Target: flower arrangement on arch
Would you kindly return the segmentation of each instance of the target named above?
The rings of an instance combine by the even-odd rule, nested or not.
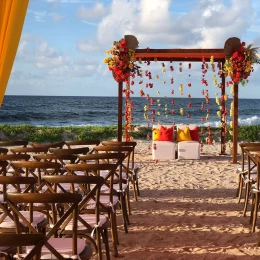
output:
[[[119,41],[114,41],[114,43],[111,49],[111,50],[106,51],[107,56],[108,55],[113,55],[104,59],[104,63],[108,65],[108,69],[112,72],[114,77],[117,82],[126,82],[126,84],[131,73],[135,73],[138,69],[139,68],[135,63],[136,60],[135,55],[135,51],[132,49],[128,48],[126,39],[122,39]]]
[[[260,63],[258,58],[257,55],[258,47],[252,48],[253,44],[252,43],[247,46],[246,46],[245,42],[241,42],[239,49],[238,49],[232,54],[230,58],[225,61],[224,67],[224,71],[227,75],[231,77],[232,81],[237,84],[240,83],[244,86],[248,83],[248,78],[250,75],[254,70],[252,66],[255,63]]]

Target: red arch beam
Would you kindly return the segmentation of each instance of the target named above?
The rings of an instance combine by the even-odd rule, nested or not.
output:
[[[140,58],[144,61],[151,61],[155,59],[155,58],[159,61],[191,61],[189,62],[196,61],[202,61],[202,57],[204,57],[205,61],[210,61],[211,56],[215,57],[214,58],[214,61],[225,61],[225,58],[224,49],[136,49],[135,52],[135,56],[138,60]]]

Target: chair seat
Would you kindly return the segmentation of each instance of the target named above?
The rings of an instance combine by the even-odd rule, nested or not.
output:
[[[247,173],[246,175],[242,175],[243,177],[244,182],[247,183],[249,181],[255,180],[257,176],[257,173],[251,173],[250,175],[250,179],[248,179]]]
[[[100,172],[100,176],[105,177],[108,173],[109,172],[101,171]],[[126,172],[122,172],[122,179],[127,179],[127,175]],[[115,174],[114,176],[114,180],[118,180],[118,178]]]
[[[48,243],[58,251],[63,257],[68,258],[72,258],[72,238],[50,238],[48,241]],[[44,246],[43,245],[41,252],[41,259],[58,259]],[[82,253],[84,250],[86,246],[86,244],[84,240],[79,238],[77,240],[77,251],[78,255]],[[34,246],[27,246],[26,249],[26,253],[28,254],[33,247]]]
[[[242,165],[238,165],[240,166],[237,166],[237,172],[242,172]],[[257,168],[255,167],[249,172],[254,173],[258,172],[257,171]],[[248,169],[248,165],[244,165],[244,171],[247,171]]]
[[[101,203],[107,206],[111,206],[110,199],[109,195],[101,195],[100,198],[100,203]],[[94,208],[95,206],[95,201],[91,199],[88,203],[85,208],[88,209]],[[112,198],[113,202],[112,200],[112,205],[113,207],[117,206],[117,205],[119,202],[119,200],[117,196],[113,196]]]
[[[79,215],[82,219],[86,221],[93,229],[96,224],[96,217],[93,213],[93,215],[89,214],[83,214]],[[105,215],[100,215],[99,218],[99,226],[101,227],[107,223],[109,221]],[[86,228],[80,221],[79,219],[78,222],[78,226],[77,230],[85,230]],[[69,231],[73,230],[73,225],[71,220],[66,227],[65,230]]]
[[[9,217],[7,217],[2,221],[4,222],[0,223],[0,228],[15,228],[15,224],[13,220]],[[44,214],[40,212],[36,212],[36,210],[33,215],[33,223],[37,224],[36,225],[42,222],[45,218]],[[29,215],[29,211],[20,211],[20,212],[29,222],[30,217]],[[22,221],[21,219],[20,222],[23,226],[26,226]]]
[[[135,172],[139,170],[140,170],[139,165],[136,163],[134,163],[134,167],[132,167],[132,163],[130,161],[129,165],[129,169],[133,169]],[[126,165],[126,163],[124,163],[122,164]]]

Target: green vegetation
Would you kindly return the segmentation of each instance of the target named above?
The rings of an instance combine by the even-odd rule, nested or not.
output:
[[[0,140],[22,140],[38,142],[53,142],[65,140],[92,140],[96,139],[101,140],[109,140],[117,137],[117,126],[98,126],[70,127],[39,127],[28,125],[20,125],[14,126],[4,125],[0,125]],[[260,141],[260,126],[240,126],[238,130],[238,141],[249,141],[253,142]],[[134,131],[133,129],[132,135],[134,139],[147,139],[148,133],[151,137],[151,129],[145,128],[147,127],[134,126]],[[212,128],[211,129],[213,140],[219,143],[220,139],[220,128]],[[203,126],[204,134],[199,136],[203,141],[207,136],[207,128]],[[229,132],[227,135],[227,141],[230,140],[232,141],[232,137]]]

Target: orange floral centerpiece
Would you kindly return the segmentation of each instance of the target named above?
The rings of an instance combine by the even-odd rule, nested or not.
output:
[[[114,41],[114,43],[111,49],[111,50],[106,51],[107,56],[108,55],[113,55],[104,59],[104,63],[108,65],[108,69],[113,72],[114,79],[118,82],[123,82],[128,83],[128,79],[131,73],[135,73],[139,67],[135,64],[136,59],[135,56],[135,51],[132,49],[128,48],[126,39],[122,39],[119,41]]]
[[[258,48],[252,48],[253,44],[249,44],[246,48],[246,46],[245,42],[241,42],[240,47],[236,50],[234,52],[229,59],[227,59],[224,65],[224,71],[227,75],[231,77],[232,81],[236,84],[241,83],[244,87],[248,81],[248,76],[249,78],[251,72],[253,72],[253,67],[251,66],[255,63],[259,63],[259,58],[258,60],[257,54]]]

